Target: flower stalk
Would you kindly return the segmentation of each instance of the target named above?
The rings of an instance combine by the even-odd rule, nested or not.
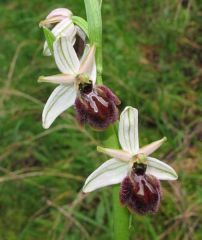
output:
[[[97,78],[97,84],[103,84],[102,77],[102,68],[103,70],[102,63],[102,26],[101,5],[102,1],[96,0],[84,0],[86,10],[88,26],[89,39],[91,44],[95,44],[96,48],[96,56]],[[113,188],[113,218],[114,232],[113,236],[114,240],[129,240],[129,213],[127,208],[123,208],[120,204],[119,195],[119,186],[115,185]],[[118,139],[113,125],[105,131],[104,136],[104,145],[111,148],[119,148],[119,144]]]
[[[128,240],[129,238],[129,213],[128,209],[121,206],[119,195],[120,187],[119,185],[115,185],[112,187],[113,195],[113,232],[113,239],[116,240]],[[119,148],[119,144],[115,129],[114,125],[113,127],[112,125],[106,132],[106,138],[104,142],[104,145],[111,148],[115,148],[117,149]]]
[[[120,205],[120,200],[119,195],[120,187],[119,185],[115,185],[114,187],[113,185],[113,210],[114,228],[114,240],[128,240],[129,238],[129,214],[128,209]]]
[[[96,0],[84,0],[86,10],[88,26],[88,31],[90,42],[91,44],[95,44],[96,48],[96,58],[97,76],[97,82],[98,84],[102,84],[102,38],[102,25],[101,6],[100,1]]]

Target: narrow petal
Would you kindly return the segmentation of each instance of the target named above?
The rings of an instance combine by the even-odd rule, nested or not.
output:
[[[79,71],[80,74],[87,74],[91,80],[92,80],[94,84],[96,80],[96,72],[95,55],[95,46],[93,45],[90,49],[88,45],[84,51],[83,57],[81,59],[81,63]]]
[[[151,157],[147,157],[147,167],[146,174],[149,174],[154,176],[158,179],[161,180],[176,180],[178,178],[177,174],[173,168],[165,163],[157,159]]]
[[[79,67],[80,67],[80,63],[76,53],[73,47],[71,42],[69,41],[68,37],[59,37],[54,43],[53,47],[54,51],[55,62],[62,73],[67,74],[73,74],[78,73]]]
[[[59,23],[63,20],[67,18],[63,16],[56,16],[48,19],[46,19],[44,20],[39,23],[39,27],[49,27],[50,28],[52,23],[53,24]]]
[[[75,85],[63,86],[65,85],[61,85],[56,88],[55,89],[50,96],[46,104],[45,105],[42,115],[43,127],[46,129],[50,127],[50,126],[57,117],[63,112],[74,104],[76,97],[76,90],[74,86]]]
[[[119,130],[119,140],[123,150],[127,151],[133,154],[137,154],[137,153],[139,149],[138,128],[138,110],[135,108],[130,107],[126,107],[122,113],[120,117]]]
[[[145,146],[141,148],[140,147],[139,153],[142,153],[146,155],[147,156],[151,155],[151,154],[157,150],[167,139],[166,137],[163,138],[157,141],[152,142],[152,143]]]
[[[87,179],[84,185],[83,190],[84,193],[90,192],[103,187],[120,183],[127,175],[128,169],[128,163],[123,162],[116,159],[111,159],[107,161],[94,171]]]
[[[72,84],[75,82],[75,75],[67,74],[56,74],[58,75],[46,76],[40,76],[38,80],[38,82],[46,82],[58,84],[63,84],[67,85]]]
[[[89,74],[89,76],[93,83],[93,86],[96,82],[97,72],[96,66],[96,63],[94,59],[94,61],[92,70]]]
[[[126,151],[115,149],[105,148],[98,146],[97,149],[98,152],[101,152],[111,157],[122,160],[122,161],[126,161],[126,162],[130,160],[132,156],[132,154],[131,154]]]

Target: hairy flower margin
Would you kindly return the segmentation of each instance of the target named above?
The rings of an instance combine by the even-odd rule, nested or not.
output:
[[[113,158],[107,161],[99,167],[87,178],[82,191],[85,193],[91,192],[97,189],[111,185],[121,183],[120,196],[120,200],[123,205],[127,205],[130,210],[142,214],[150,212],[156,212],[159,206],[161,195],[159,180],[175,180],[178,178],[174,169],[165,163],[157,159],[149,156],[157,150],[166,139],[165,137],[139,149],[138,124],[138,110],[131,107],[126,107],[122,113],[120,119],[118,135],[120,144],[122,148],[122,150],[98,147],[97,150],[110,156]]]

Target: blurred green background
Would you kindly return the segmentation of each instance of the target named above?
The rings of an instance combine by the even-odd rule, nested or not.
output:
[[[111,188],[102,189],[89,195],[84,199],[79,193],[85,179],[106,157],[96,152],[96,145],[100,144],[96,133],[87,128],[82,128],[75,122],[73,109],[60,116],[50,129],[44,130],[41,125],[41,113],[45,102],[54,87],[49,84],[37,84],[37,76],[58,73],[53,59],[42,56],[42,48],[44,39],[42,31],[38,26],[39,21],[45,18],[48,12],[57,7],[66,7],[71,9],[75,15],[85,17],[83,0],[30,0],[0,0],[0,7],[0,240],[79,240],[92,239],[111,240],[113,221],[110,217],[112,213]],[[104,81],[122,100],[121,110],[128,104],[139,108],[140,145],[144,145],[167,135],[168,141],[153,155],[172,165],[179,174],[179,180],[174,182],[162,182],[163,197],[158,214],[147,216],[131,216],[130,223],[131,239],[146,240],[164,239],[169,240],[202,240],[202,188],[201,139],[202,135],[201,112],[201,85],[202,73],[201,68],[202,56],[201,1],[191,0],[157,0],[151,1],[115,0],[103,1],[103,35]]]

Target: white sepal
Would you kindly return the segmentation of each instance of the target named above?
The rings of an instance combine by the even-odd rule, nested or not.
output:
[[[45,18],[48,19],[50,19],[54,17],[60,17],[58,16],[63,17],[70,18],[72,15],[72,13],[69,9],[65,8],[58,8],[53,10],[48,14],[49,15]]]
[[[72,14],[73,13],[69,10],[65,8],[59,8],[55,9],[49,13],[45,20],[41,21],[39,24],[40,27],[46,26],[47,27],[51,26],[51,24],[57,23],[62,21],[63,20],[67,18],[71,18]]]
[[[141,148],[140,149],[138,153],[142,153],[146,155],[147,156],[148,156],[157,150],[167,139],[166,137],[165,137],[161,139],[153,142]]]
[[[76,28],[71,19],[66,18],[56,25],[52,30],[53,35],[57,38],[60,36],[65,36],[69,38],[69,40],[72,44],[75,42]],[[44,47],[43,54],[46,56],[50,56],[51,54],[47,44],[47,42],[44,43]]]
[[[126,151],[117,149],[104,148],[99,146],[97,147],[97,151],[105,154],[111,157],[122,160],[123,161],[124,161],[128,162],[132,157],[132,155]]]
[[[137,154],[139,149],[139,145],[138,128],[138,110],[135,108],[130,107],[126,107],[122,113],[121,112],[119,127],[119,140],[123,150],[127,151],[133,154]]]
[[[99,167],[89,176],[85,182],[83,189],[83,192],[86,193],[90,192],[103,187],[120,183],[127,175],[128,171],[128,163],[123,162],[116,159],[110,159],[104,163]]]
[[[60,37],[53,43],[54,56],[56,64],[61,72],[65,74],[73,74],[78,73],[79,67],[80,67],[80,63],[76,53],[73,47],[71,42],[70,42],[68,37]]]
[[[146,174],[149,174],[155,176],[157,179],[162,180],[176,180],[178,178],[177,174],[173,168],[167,164],[155,158],[149,157],[147,157],[147,167]]]
[[[54,37],[63,36],[67,36],[71,41],[74,36],[75,36],[76,32],[76,28],[71,19],[65,19],[63,20],[55,26],[52,30],[52,33],[56,36]]]
[[[75,83],[76,79],[76,75],[66,74],[56,74],[58,75],[46,76],[40,76],[38,80],[38,82],[47,82],[57,84],[63,84],[67,85]]]
[[[76,90],[73,84],[68,86],[62,85],[56,87],[50,96],[46,104],[45,105],[42,115],[42,117],[43,127],[46,129],[50,127],[50,126],[57,117],[63,112],[74,104],[76,97]]]

